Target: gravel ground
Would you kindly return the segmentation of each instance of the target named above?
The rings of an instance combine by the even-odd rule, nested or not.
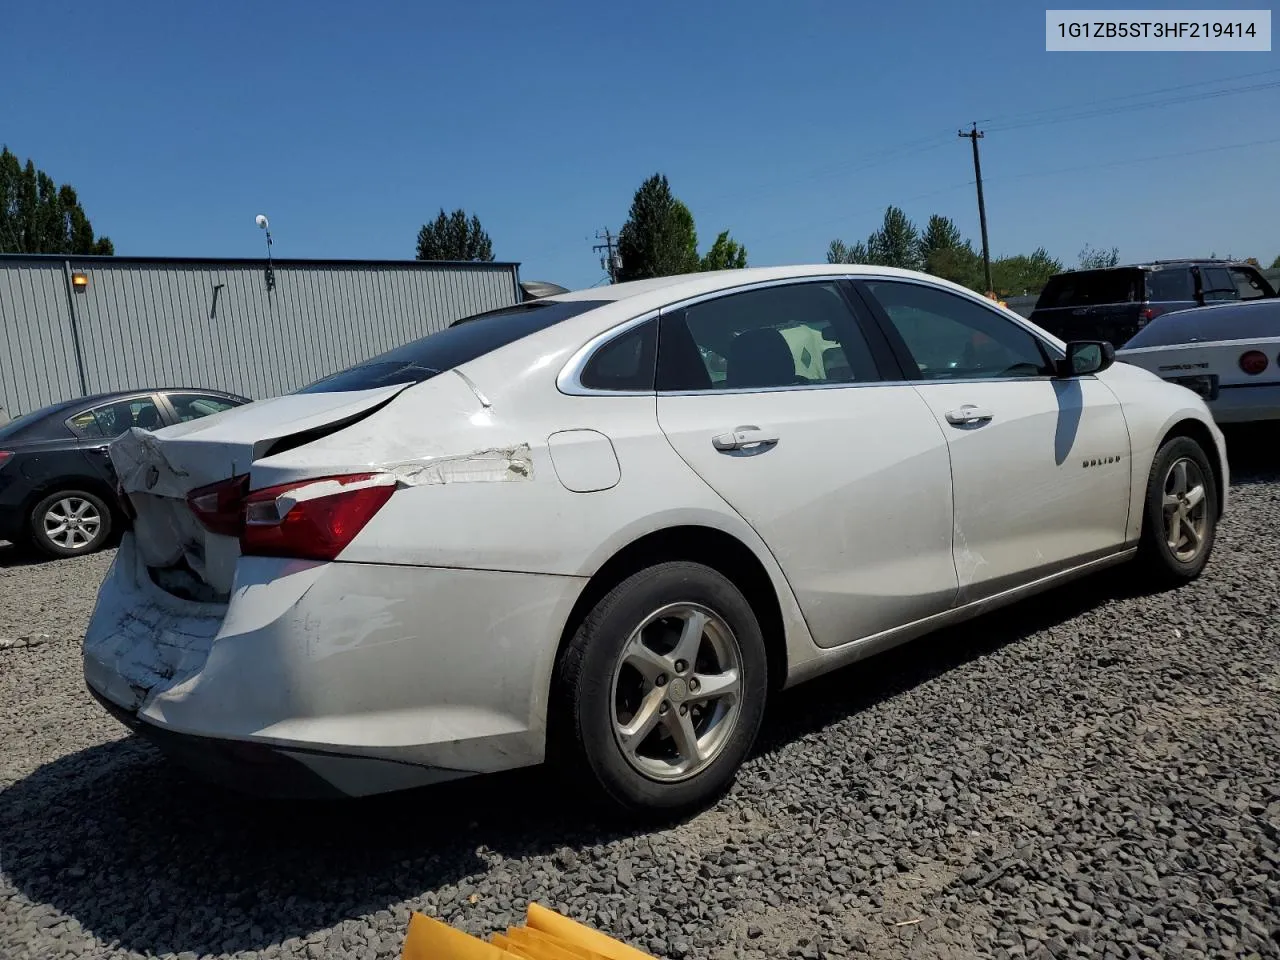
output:
[[[1215,557],[1202,581],[1173,593],[1133,596],[1114,572],[922,641],[784,696],[770,712],[761,749],[717,808],[670,829],[640,831],[588,822],[540,771],[337,806],[267,805],[202,786],[168,765],[102,713],[82,689],[77,644],[109,555],[29,566],[0,548],[0,958],[195,956],[397,958],[411,907],[483,934],[517,921],[532,898],[665,957],[1280,957],[1280,462],[1242,465]]]

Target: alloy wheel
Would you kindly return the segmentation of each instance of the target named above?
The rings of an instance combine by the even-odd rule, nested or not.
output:
[[[103,519],[98,509],[92,502],[77,496],[68,496],[54,502],[46,511],[42,521],[44,534],[50,542],[67,550],[82,550],[94,541],[102,527]]]
[[[742,655],[739,643],[727,623],[710,609],[693,603],[674,603],[651,612],[630,635],[614,670],[611,692],[613,731],[620,750],[630,765],[645,777],[662,782],[686,780],[707,768],[723,750],[738,723],[742,690]]]
[[[1202,549],[1206,538],[1208,521],[1205,479],[1201,468],[1194,460],[1183,457],[1171,464],[1164,482],[1163,502],[1166,542],[1173,556],[1180,562],[1189,563],[1195,560]]]

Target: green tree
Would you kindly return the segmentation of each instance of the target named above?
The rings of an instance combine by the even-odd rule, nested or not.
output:
[[[494,261],[490,237],[483,229],[477,216],[473,215],[469,218],[464,210],[460,208],[448,215],[442,207],[433,222],[423,224],[417,235],[416,259],[426,261]]]
[[[93,255],[113,255],[113,243],[105,236],[97,237],[74,189],[68,184],[58,185],[29,158],[24,167],[6,145],[0,152],[0,252]]]
[[[747,267],[747,253],[746,248],[730,237],[729,231],[725,230],[720,233],[707,253],[701,258],[700,267],[701,271],[709,271],[729,269],[739,269]]]
[[[972,248],[972,244],[966,240],[961,245],[936,250],[931,253],[925,268],[928,273],[961,285],[978,292],[984,292],[985,276],[981,256]]]
[[[1001,258],[992,262],[992,281],[996,292],[1001,296],[1013,296],[1039,292],[1053,275],[1062,272],[1063,267],[1060,261],[1050,256],[1044,248],[1038,248],[1031,254]]]
[[[1114,247],[1109,251],[1092,249],[1087,243],[1078,254],[1079,269],[1098,269],[1117,266],[1119,261],[1118,247]]]
[[[891,205],[886,210],[881,228],[870,235],[867,242],[868,251],[873,261],[878,264],[897,268],[917,270],[922,266],[919,231],[902,209]]]
[[[1280,255],[1277,255],[1273,261],[1269,269],[1280,269]]]
[[[950,218],[935,214],[930,217],[924,233],[920,238],[919,247],[920,258],[927,270],[932,256],[940,251],[956,249],[966,245],[957,226]]]
[[[831,264],[868,264],[870,260],[866,244],[860,241],[847,247],[841,240],[837,239],[830,243],[826,256],[827,262]]]
[[[697,252],[697,240],[692,213],[672,193],[667,176],[655,173],[643,182],[634,195],[628,218],[619,235],[618,250],[621,261],[618,278],[620,282],[699,271],[700,261]]]

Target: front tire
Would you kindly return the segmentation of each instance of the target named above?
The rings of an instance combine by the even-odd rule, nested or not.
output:
[[[63,490],[48,495],[36,504],[29,519],[29,535],[32,546],[47,557],[62,558],[92,553],[102,547],[110,535],[112,527],[112,513],[106,503],[97,495],[81,490]]]
[[[1196,440],[1184,436],[1171,438],[1159,450],[1154,458],[1147,486],[1143,528],[1138,561],[1146,578],[1157,586],[1175,586],[1189,582],[1199,577],[1208,561],[1214,545],[1219,511],[1219,497],[1214,473],[1206,453]]]
[[[560,661],[555,691],[558,722],[551,747],[557,758],[616,805],[635,813],[670,815],[709,804],[725,790],[755,742],[763,716],[768,686],[766,649],[757,617],[737,587],[719,572],[700,564],[680,561],[659,564],[632,575],[610,591],[592,609],[575,632]]]

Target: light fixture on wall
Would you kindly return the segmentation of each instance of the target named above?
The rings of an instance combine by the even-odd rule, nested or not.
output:
[[[88,285],[88,275],[82,272],[73,272],[71,278],[72,286],[76,293],[84,293]]]
[[[267,262],[265,270],[265,279],[268,292],[274,290],[275,282],[272,260],[272,241],[269,222],[268,218],[263,214],[258,214],[255,219],[256,224],[265,232],[267,251]]]

